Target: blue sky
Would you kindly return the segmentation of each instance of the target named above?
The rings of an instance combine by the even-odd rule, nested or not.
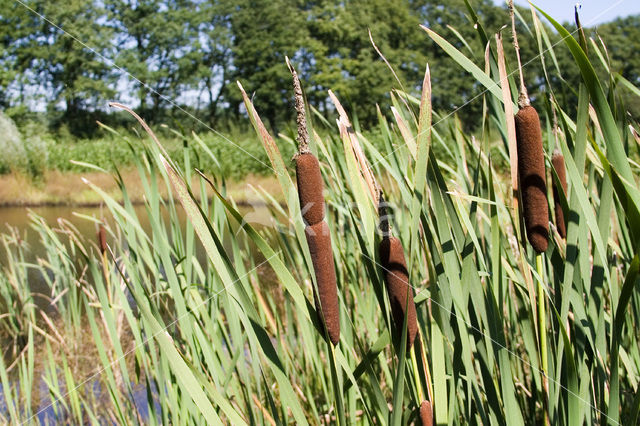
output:
[[[561,22],[569,21],[573,22],[574,18],[574,6],[577,2],[581,4],[580,15],[581,22],[586,26],[593,26],[603,22],[607,22],[619,17],[636,14],[640,14],[640,0],[584,0],[580,1],[574,0],[533,0],[534,4],[539,7],[555,19]],[[514,3],[528,7],[528,2],[525,0],[514,0]],[[494,0],[495,3],[500,5],[507,4],[505,0]]]

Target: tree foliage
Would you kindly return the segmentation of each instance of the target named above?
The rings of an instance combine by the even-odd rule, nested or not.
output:
[[[53,2],[41,0],[33,0],[27,4],[30,10],[16,2],[11,4],[2,26],[6,53],[15,74],[21,98],[24,99],[29,90],[40,89],[36,93],[46,98],[52,111],[63,109],[62,119],[78,127],[85,125],[85,117],[83,113],[91,110],[106,97],[110,96],[114,93],[113,83],[117,74],[102,58],[110,56],[113,49],[110,43],[111,33],[108,27],[95,24],[105,19],[105,11],[98,2],[86,2],[79,0],[68,0],[64,2]],[[17,26],[17,31],[10,31]]]
[[[134,105],[150,120],[164,120],[179,108],[188,110],[208,125],[218,125],[223,120],[235,120],[244,112],[235,81],[240,80],[271,127],[289,117],[290,77],[283,58],[288,55],[300,70],[309,103],[324,112],[331,109],[326,90],[331,89],[364,121],[376,116],[375,104],[389,104],[389,91],[395,88],[415,93],[420,85],[427,62],[432,70],[434,108],[449,111],[464,105],[466,115],[473,118],[482,113],[482,102],[472,102],[482,91],[476,82],[421,31],[419,25],[428,26],[482,65],[487,41],[510,21],[506,11],[489,0],[469,1],[487,34],[484,40],[465,1],[406,0],[395,2],[384,0],[108,0],[94,1],[26,0],[25,5],[9,1],[0,17],[0,107],[47,108],[49,117],[81,129],[99,113],[105,114],[107,100],[115,98]],[[599,26],[596,34],[604,39],[611,68],[636,85],[640,82],[640,60],[635,54],[640,36],[640,16],[632,16]],[[524,22],[518,21],[526,78],[533,99],[547,85],[564,81],[577,82],[580,77],[569,65],[572,57],[561,48],[557,49],[558,74],[545,77],[535,56],[539,55],[529,9],[520,9]],[[513,71],[515,58],[506,36],[507,57]],[[399,82],[372,44],[369,34],[396,74]],[[637,98],[628,97],[629,107],[638,116]],[[576,94],[569,90],[564,96],[575,100]],[[548,27],[549,36],[558,38]]]

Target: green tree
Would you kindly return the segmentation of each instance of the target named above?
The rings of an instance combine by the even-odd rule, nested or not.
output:
[[[105,18],[105,11],[100,7],[98,2],[84,2],[79,0],[55,1],[33,0],[26,4],[47,19],[44,19],[17,3],[12,3],[9,7],[8,19],[3,24],[3,43],[6,47],[5,55],[15,66],[14,70],[20,73],[22,78],[21,83],[32,87],[44,94],[52,110],[56,110],[60,105],[64,104],[63,120],[71,124],[72,130],[78,130],[85,126],[87,121],[87,113],[101,107],[105,97],[113,94],[112,82],[115,75],[112,69],[101,59],[100,55],[108,55],[111,48],[109,30],[101,24]],[[18,76],[9,74],[10,78]]]
[[[606,53],[608,53],[609,64],[612,72],[619,74],[628,80],[637,87],[640,87],[640,57],[637,53],[640,40],[640,14],[623,18],[619,18],[615,20],[597,27],[594,35],[600,37],[606,46]],[[625,108],[636,120],[640,120],[640,98],[628,91],[622,92],[622,101]]]
[[[272,124],[282,117],[278,113],[290,97],[290,77],[283,63],[285,53],[293,58],[304,81],[309,102],[324,111],[332,110],[327,97],[327,90],[332,89],[354,110],[360,119],[368,120],[375,117],[375,103],[389,103],[388,92],[399,85],[370,42],[369,29],[377,45],[394,68],[406,90],[415,92],[419,89],[427,60],[434,66],[442,63],[444,88],[441,97],[436,99],[438,106],[449,107],[460,97],[460,104],[471,95],[460,89],[460,84],[468,84],[470,93],[474,82],[464,71],[451,67],[451,60],[436,46],[431,46],[427,36],[419,28],[419,24],[427,22],[425,16],[437,16],[438,30],[450,33],[445,24],[459,25],[463,21],[473,32],[472,25],[459,9],[464,6],[462,0],[457,1],[459,13],[450,13],[435,2],[413,1],[390,2],[383,0],[321,0],[310,2],[299,2],[282,0],[271,2],[246,0],[239,3],[232,14],[233,50],[233,64],[237,78],[242,80],[249,92],[255,92],[256,102]],[[228,98],[234,110],[240,104],[239,99]],[[497,10],[488,0],[482,0],[488,10]],[[450,79],[453,68],[459,79]],[[233,90],[228,95],[237,96]]]
[[[420,44],[419,16],[414,5],[406,1],[399,2],[355,0],[345,2],[333,0],[315,2],[309,13],[309,32],[314,41],[312,53],[314,68],[310,80],[308,95],[312,102],[325,109],[327,89],[333,89],[343,101],[349,103],[360,119],[368,120],[376,115],[375,104],[387,102],[387,93],[393,88],[399,86],[392,73],[376,52],[369,38],[369,29],[376,44],[396,71],[408,90],[413,91],[420,83],[426,61],[425,54],[417,48]]]
[[[136,87],[140,110],[149,113],[149,118],[153,119],[163,112],[162,108],[166,106],[168,99],[175,101],[181,93],[192,86],[197,66],[198,53],[193,47],[197,41],[198,33],[196,29],[200,10],[197,2],[178,0],[105,0],[106,7],[109,12],[108,21],[115,33],[118,49],[117,62],[128,74],[126,78]]]
[[[640,85],[640,57],[637,53],[640,39],[640,14],[623,18],[618,18],[608,23],[599,26],[596,30],[597,34],[602,38],[607,48],[608,53],[611,59],[612,71],[617,72],[634,84]]]
[[[195,72],[196,86],[199,92],[199,100],[205,92],[208,103],[208,120],[211,125],[215,125],[218,117],[224,108],[220,106],[227,98],[233,71],[232,66],[233,51],[232,47],[233,37],[231,25],[231,14],[233,10],[232,2],[213,0],[200,5],[201,11],[198,15],[199,21],[193,23],[198,32],[198,36],[193,47],[195,52],[199,52],[200,56],[197,60],[197,68]]]
[[[433,30],[469,57],[482,68],[484,68],[486,45],[478,30],[481,26],[486,32],[489,42],[494,43],[493,34],[503,26],[509,24],[509,16],[505,9],[495,6],[491,0],[476,0],[470,2],[478,18],[478,23],[472,19],[463,0],[452,0],[445,5],[439,1],[426,0],[421,2],[420,13],[423,25]],[[464,122],[467,126],[477,123],[482,110],[482,102],[478,97],[484,90],[469,73],[460,66],[422,31],[419,36],[422,40],[432,74],[433,98],[434,109],[444,112],[451,112],[458,108],[463,108],[464,116],[469,118]]]
[[[285,111],[290,112],[282,105],[287,105],[291,96],[291,77],[285,63],[285,55],[297,61],[305,54],[302,50],[307,43],[308,37],[304,11],[301,2],[286,0],[240,0],[233,3],[233,10],[230,16],[231,29],[233,33],[233,73],[228,85],[227,100],[233,113],[240,113],[241,99],[234,80],[241,80],[248,94],[255,93],[255,103],[264,117],[273,128],[285,115]]]
[[[9,87],[17,77],[16,66],[17,59],[15,55],[14,45],[18,33],[23,31],[20,24],[23,20],[19,18],[20,13],[25,10],[16,3],[7,6],[0,16],[0,109],[7,109],[10,105]]]
[[[390,89],[401,88],[418,95],[426,63],[431,66],[434,108],[446,113],[464,105],[465,123],[477,123],[483,104],[476,100],[484,89],[419,28],[420,24],[431,28],[483,67],[486,41],[479,33],[464,0],[451,0],[447,4],[434,0],[223,0],[73,0],[27,0],[27,5],[46,17],[46,21],[17,2],[8,2],[0,16],[0,108],[46,102],[50,113],[76,130],[89,127],[109,97],[126,90],[139,102],[138,108],[149,119],[158,120],[175,112],[174,103],[194,111],[202,119],[218,126],[222,119],[236,119],[244,109],[235,81],[240,80],[271,127],[291,118],[291,78],[284,62],[285,54],[295,63],[304,85],[308,101],[325,113],[333,111],[326,92],[331,88],[360,120],[376,119],[375,105],[388,106]],[[545,57],[549,80],[543,73],[529,8],[518,8],[525,22],[517,22],[526,83],[532,99],[544,99],[548,84],[555,86],[564,103],[574,103],[580,76],[563,42],[554,49],[559,66],[557,70],[547,53]],[[606,43],[612,69],[635,84],[640,84],[640,60],[635,52],[640,35],[640,16],[632,16],[599,26],[598,33]],[[508,11],[489,0],[469,0],[490,42],[503,25],[506,58],[511,72],[516,70],[515,54],[511,44]],[[637,118],[640,114],[640,99],[630,93],[622,100]],[[399,84],[370,42],[368,31],[401,80]],[[559,37],[543,22],[553,45]],[[110,66],[101,56],[113,59],[120,68]]]

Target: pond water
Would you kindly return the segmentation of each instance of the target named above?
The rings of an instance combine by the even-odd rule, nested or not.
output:
[[[60,219],[70,222],[79,232],[83,237],[95,242],[97,230],[96,224],[81,216],[91,216],[99,219],[104,218],[108,223],[112,223],[110,213],[107,208],[98,206],[87,207],[71,206],[45,206],[43,207],[0,207],[0,233],[10,233],[10,228],[15,228],[21,237],[25,239],[30,249],[30,260],[34,260],[39,255],[44,252],[44,248],[38,239],[37,232],[31,229],[32,221],[30,213],[42,217],[49,226],[57,226]],[[239,209],[244,218],[255,227],[262,227],[268,224],[270,220],[270,211],[265,205],[255,205],[241,206]],[[141,204],[133,206],[144,230],[150,232],[150,226],[145,206]],[[186,215],[181,207],[177,205],[176,209],[182,226],[186,223]],[[6,266],[6,254],[3,247],[0,247],[0,266]],[[169,221],[169,210],[163,209],[165,224]]]
[[[21,207],[0,207],[0,233],[9,233],[11,228],[15,229],[21,237],[25,239],[29,247],[29,251],[31,255],[29,260],[32,260],[44,252],[44,248],[38,238],[38,233],[31,229],[32,221],[30,213],[40,216],[50,226],[56,226],[60,218],[68,221],[73,224],[84,237],[95,239],[96,235],[96,225],[87,219],[79,217],[75,214],[79,214],[101,218],[109,215],[107,208],[95,207],[50,206],[44,207],[33,207],[29,208]],[[6,266],[6,257],[4,252],[4,248],[0,248],[0,265]]]

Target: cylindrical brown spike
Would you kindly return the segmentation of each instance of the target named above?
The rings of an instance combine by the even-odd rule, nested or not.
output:
[[[515,117],[518,161],[518,171],[523,204],[523,213],[528,240],[536,252],[541,253],[548,248],[549,220],[548,205],[546,191],[545,170],[542,137],[539,118],[535,109],[529,105],[519,110]]]
[[[384,275],[387,286],[388,295],[390,300],[392,316],[398,335],[401,335],[405,316],[407,316],[407,351],[411,348],[417,334],[418,329],[415,304],[413,298],[413,291],[409,285],[408,274],[402,244],[398,238],[392,237],[384,237],[380,243],[379,250],[381,264],[383,268]]]
[[[340,330],[339,307],[336,278],[329,228],[326,222],[323,221],[311,226],[306,226],[305,232],[315,273],[318,290],[318,296],[320,304],[319,311],[324,319],[325,326],[327,330],[329,337],[333,345],[337,345],[340,338]]]
[[[553,184],[554,203],[556,222],[556,226],[560,235],[563,239],[566,238],[566,224],[564,219],[564,215],[560,201],[560,195],[559,190],[554,179]],[[560,151],[556,150],[553,154],[552,159],[552,164],[555,170],[565,196],[567,196],[567,190],[566,171],[564,158]]]
[[[310,152],[300,154],[295,158],[296,164],[296,172],[301,212],[307,225],[314,225],[322,221],[324,216],[323,180],[320,171],[318,159]]]
[[[432,407],[430,402],[425,400],[421,403],[420,410],[420,418],[422,426],[432,426],[433,422],[433,414]]]
[[[100,224],[99,227],[97,235],[98,239],[98,243],[101,254],[105,254],[107,250],[106,235],[106,231],[104,227],[104,225]]]

